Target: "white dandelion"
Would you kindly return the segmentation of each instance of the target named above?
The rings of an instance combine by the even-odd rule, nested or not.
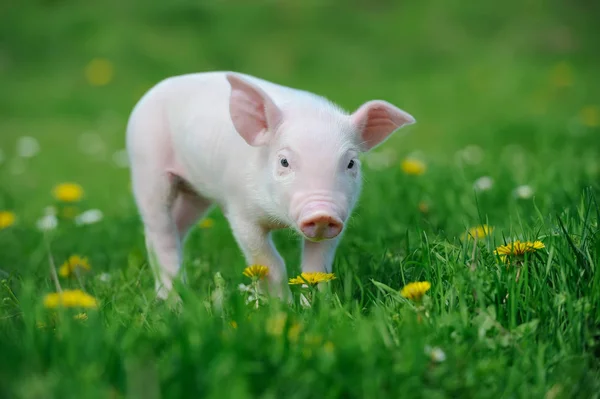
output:
[[[51,214],[47,214],[38,220],[36,224],[38,229],[42,230],[43,231],[47,231],[55,229],[58,225],[58,220],[56,216]]]
[[[25,158],[29,158],[33,157],[38,154],[40,150],[40,146],[38,141],[34,138],[29,136],[23,136],[18,139],[16,147],[17,153],[20,157]]]
[[[475,181],[473,185],[475,190],[478,191],[486,191],[490,190],[493,186],[494,185],[494,181],[491,177],[487,176],[482,176]]]
[[[532,187],[528,185],[522,185],[515,188],[514,192],[514,196],[521,199],[527,199],[531,198],[534,194],[534,191]]]
[[[433,348],[428,345],[425,348],[425,354],[429,356],[433,362],[438,363],[444,362],[446,359],[446,355],[444,351],[441,348],[437,347],[433,347]]]
[[[78,225],[85,225],[97,223],[103,219],[103,214],[101,210],[97,209],[92,209],[83,212],[77,216],[76,215],[75,222]]]

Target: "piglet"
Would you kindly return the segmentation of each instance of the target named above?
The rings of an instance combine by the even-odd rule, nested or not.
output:
[[[361,187],[360,155],[380,144],[399,128],[416,122],[412,116],[383,100],[368,101],[350,115],[327,99],[311,93],[286,87],[240,73],[224,72],[208,72],[171,77],[152,87],[134,107],[127,126],[127,149],[130,160],[133,193],[143,222],[150,264],[155,274],[157,297],[166,298],[182,264],[182,243],[189,229],[215,204],[220,207],[248,264],[259,264],[269,266],[268,283],[271,293],[282,296],[289,292],[284,261],[274,246],[270,231],[290,226],[302,236],[302,271],[331,271],[335,252],[347,220],[358,198]]]

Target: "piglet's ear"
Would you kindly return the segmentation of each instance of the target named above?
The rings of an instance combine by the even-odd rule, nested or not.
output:
[[[364,104],[351,115],[352,122],[358,130],[362,141],[364,150],[367,151],[375,147],[384,141],[395,131],[405,125],[409,125],[416,122],[412,116],[391,104],[382,100],[373,100]]]
[[[281,122],[282,116],[281,112],[265,92],[256,86],[248,82],[235,74],[229,73],[226,76],[231,86],[231,91],[229,103],[229,108],[231,119],[237,131],[244,140],[251,146],[259,146],[266,145]]]

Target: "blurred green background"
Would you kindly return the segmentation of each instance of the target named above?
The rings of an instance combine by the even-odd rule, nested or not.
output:
[[[117,1],[92,2],[60,0],[10,1],[0,4],[0,148],[3,154],[0,172],[0,185],[4,202],[24,200],[36,210],[47,204],[47,193],[56,182],[79,181],[99,203],[130,203],[126,170],[114,166],[113,154],[124,147],[124,132],[128,114],[144,92],[163,78],[178,74],[214,70],[235,70],[321,94],[351,111],[368,99],[384,98],[416,116],[418,124],[397,134],[387,146],[403,153],[421,149],[431,161],[451,163],[457,150],[474,143],[483,149],[491,166],[506,145],[517,144],[532,152],[544,142],[559,153],[573,142],[584,143],[579,148],[598,147],[600,64],[598,16],[600,4],[594,1],[547,1],[535,0],[495,2],[433,1],[263,2],[198,1],[178,0],[165,2]],[[17,139],[29,135],[40,141],[40,154],[26,160],[16,155]]]

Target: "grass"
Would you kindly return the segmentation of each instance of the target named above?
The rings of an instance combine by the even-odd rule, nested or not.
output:
[[[436,1],[398,5],[387,2],[357,2],[344,7],[264,4],[258,8],[227,3],[202,6],[183,0],[167,5],[109,1],[97,5],[50,2],[3,5],[0,14],[0,151],[0,208],[16,213],[17,223],[0,231],[0,397],[38,398],[43,397],[260,397],[264,398],[361,397],[597,397],[600,390],[600,257],[599,223],[600,127],[596,5],[507,1],[497,6]],[[241,273],[246,266],[220,210],[208,215],[215,224],[192,230],[186,244],[185,265],[190,283],[180,288],[182,304],[156,301],[139,219],[129,190],[128,169],[115,166],[112,153],[123,148],[125,123],[132,107],[146,89],[168,75],[214,69],[237,70],[323,94],[350,110],[371,98],[383,98],[414,114],[419,123],[401,132],[365,160],[365,189],[335,258],[335,279],[313,296],[311,308],[301,307],[299,287],[294,287],[295,303],[289,306],[272,299],[255,309],[237,286],[250,280]],[[82,288],[98,300],[99,308],[85,311],[87,320],[73,318],[83,309],[44,309],[43,296],[56,290],[50,272],[75,253],[88,258],[92,269],[78,278],[60,278],[61,288]],[[104,214],[103,221],[83,227],[62,219],[57,229],[42,234],[35,225],[47,206],[66,207],[51,196],[53,186],[70,180],[82,185],[86,193],[75,212],[98,207]],[[546,247],[507,267],[492,253],[497,246],[516,239],[542,241]],[[299,241],[286,230],[274,234],[292,277],[299,273]],[[85,68],[93,58],[108,59],[114,70],[106,85],[93,86],[86,79]],[[409,301],[398,294],[407,283],[427,280],[432,286],[421,302]],[[14,149],[21,136],[35,136],[42,150],[32,158],[21,158]],[[423,176],[405,175],[399,165],[406,157],[418,157],[428,166]],[[494,227],[492,234],[476,241],[460,238],[467,229],[484,223]],[[491,190],[475,191],[472,184],[483,175],[494,179]],[[530,185],[535,195],[523,199],[513,194],[519,185]]]

